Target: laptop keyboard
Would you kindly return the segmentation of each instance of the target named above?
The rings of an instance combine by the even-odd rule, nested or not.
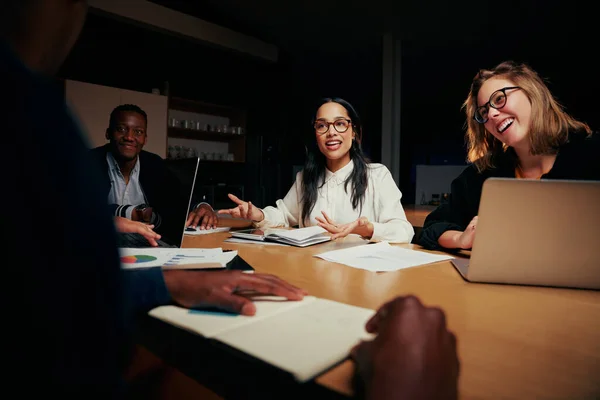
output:
[[[117,236],[118,247],[131,248],[144,248],[151,247],[150,243],[143,236],[139,234],[133,233],[119,233]],[[157,240],[158,247],[176,248],[178,246],[171,245],[161,240]]]

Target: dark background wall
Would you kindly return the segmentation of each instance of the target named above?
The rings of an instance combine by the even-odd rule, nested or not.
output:
[[[511,60],[528,63],[544,79],[555,96],[571,115],[588,123],[593,129],[600,130],[599,102],[596,95],[600,90],[600,79],[598,63],[591,60],[600,34],[581,20],[565,20],[561,30],[550,31],[543,27],[527,27],[533,32],[519,32],[509,36],[508,32],[490,40],[454,41],[442,45],[407,42],[403,48],[402,128],[401,182],[411,182],[403,188],[404,196],[414,198],[415,164],[463,164],[466,156],[464,138],[466,116],[461,107],[467,96],[472,79],[479,69],[492,67],[505,60]],[[581,27],[576,26],[578,21],[582,23]]]
[[[310,119],[315,110],[313,104],[323,96],[335,96],[347,99],[356,107],[364,122],[364,147],[371,160],[378,162],[381,156],[382,34],[388,28],[367,13],[356,12],[347,21],[343,12],[319,14],[308,20],[305,32],[295,29],[293,36],[281,41],[279,62],[273,63],[92,13],[77,44],[59,75],[65,78],[148,92],[153,88],[162,88],[168,80],[171,95],[244,108],[248,113],[248,161],[246,165],[210,171],[229,179],[238,174],[249,182],[248,201],[260,198],[256,185],[261,185],[265,203],[271,204],[286,193],[292,182],[292,166],[303,164],[304,142],[311,139]],[[406,203],[414,202],[415,164],[462,164],[465,158],[464,137],[465,117],[461,109],[472,78],[479,68],[489,68],[506,59],[526,62],[546,78],[552,91],[571,113],[597,129],[600,125],[600,118],[597,111],[600,86],[597,63],[593,59],[600,38],[589,10],[571,1],[568,7],[551,2],[471,3],[482,8],[475,15],[485,15],[484,21],[479,21],[477,32],[470,29],[464,18],[454,24],[450,14],[443,24],[434,24],[421,34],[404,34],[402,44],[402,127],[400,185]],[[206,12],[202,17],[271,42],[278,40],[262,32],[260,26],[223,12]],[[424,13],[423,27],[429,21]],[[274,18],[267,15],[262,17],[266,21]],[[523,15],[536,17],[529,21]]]

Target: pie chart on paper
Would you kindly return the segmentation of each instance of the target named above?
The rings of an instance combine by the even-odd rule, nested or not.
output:
[[[157,258],[153,256],[147,255],[126,255],[128,256],[123,256],[120,258],[122,263],[129,264],[137,264],[155,261],[157,260]]]

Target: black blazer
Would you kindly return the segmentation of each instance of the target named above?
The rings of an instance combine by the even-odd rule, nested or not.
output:
[[[179,179],[168,169],[164,160],[158,155],[143,150],[139,155],[142,168],[140,170],[140,183],[149,204],[160,217],[160,223],[155,225],[155,230],[176,245],[180,239],[188,209],[189,193],[185,191]],[[111,188],[111,183],[108,171],[109,166],[106,157],[111,145],[107,144],[90,150],[103,172],[101,185],[106,200]],[[108,205],[113,214],[118,205]]]

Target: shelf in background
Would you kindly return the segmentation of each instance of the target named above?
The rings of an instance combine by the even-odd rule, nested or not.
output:
[[[200,163],[222,163],[237,164],[241,164],[246,162],[244,161],[239,161],[233,160],[235,161],[221,160],[212,160],[202,159],[201,158]]]
[[[216,163],[241,164],[245,162],[246,161],[240,160],[229,161],[227,160],[214,160],[202,159],[201,158],[200,163]],[[189,158],[185,157],[187,158],[167,158],[166,160],[170,162],[181,162],[183,163],[187,161],[185,160],[193,160],[197,159],[195,157]]]
[[[195,100],[176,97],[171,97],[169,100],[169,108],[185,111],[196,112],[200,111],[209,114],[227,116],[231,114],[240,114],[244,112],[240,109],[230,106],[213,104]]]
[[[245,110],[230,106],[212,104],[194,100],[175,97],[171,97],[169,100],[169,109],[195,113],[219,116],[229,118],[229,126],[240,126],[245,127],[246,118],[246,114]]]
[[[199,140],[216,141],[228,142],[243,139],[245,138],[245,135],[241,135],[228,133],[224,133],[210,132],[202,130],[189,129],[174,127],[169,127],[167,133],[168,131],[168,137],[178,138]]]

